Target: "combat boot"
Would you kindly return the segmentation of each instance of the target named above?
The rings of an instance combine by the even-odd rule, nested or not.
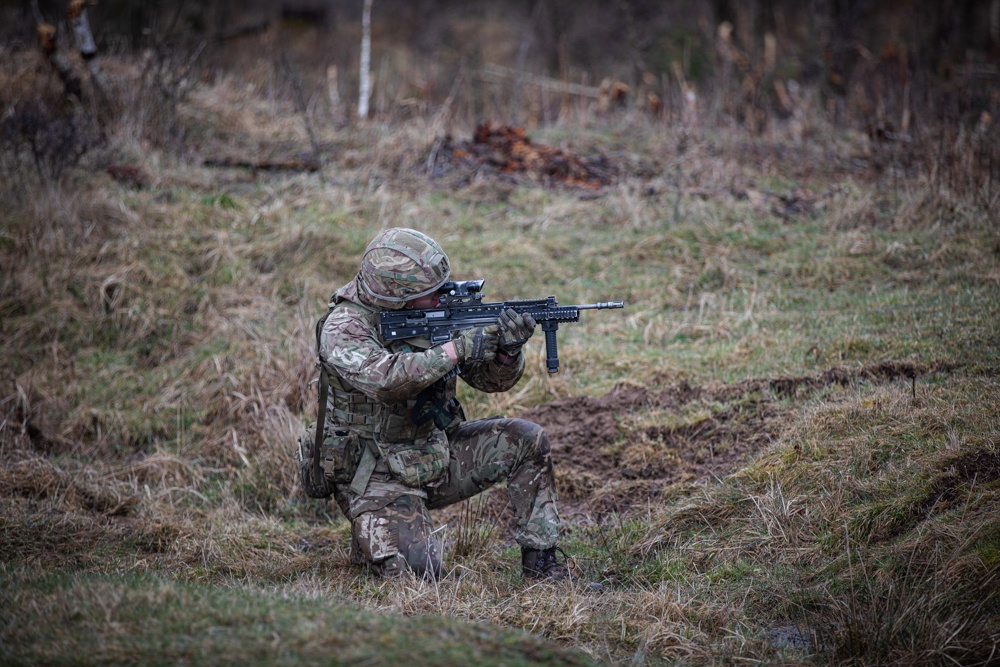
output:
[[[553,581],[566,580],[569,576],[569,571],[565,564],[557,561],[555,552],[559,551],[565,558],[565,553],[556,547],[551,547],[545,550],[522,547],[522,569],[524,577],[532,579],[545,579]]]

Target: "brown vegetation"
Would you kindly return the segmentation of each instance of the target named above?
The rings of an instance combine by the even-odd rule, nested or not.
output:
[[[72,625],[80,615],[108,620],[127,586],[155,602],[182,583],[260,593],[269,616],[314,601],[410,615],[440,615],[528,630],[608,662],[986,663],[997,655],[999,543],[997,335],[1000,246],[997,236],[1000,102],[982,49],[938,78],[915,43],[881,44],[866,25],[815,31],[798,3],[748,3],[781,11],[770,40],[747,27],[772,20],[726,2],[689,9],[620,2],[615,15],[547,12],[563,3],[536,3],[529,19],[535,47],[515,22],[523,9],[437,15],[425,40],[475,51],[467,60],[387,51],[376,79],[372,121],[359,124],[338,101],[354,83],[347,51],[330,76],[331,33],[353,48],[356,27],[331,10],[321,31],[307,15],[224,38],[221,50],[186,42],[181,29],[143,54],[101,57],[112,103],[95,109],[71,94],[34,43],[0,46],[0,160],[4,223],[0,238],[0,602],[34,623],[0,627],[0,661],[57,662],[89,635],[124,656],[112,637]],[[552,438],[575,582],[561,590],[522,584],[504,519],[504,490],[439,514],[449,565],[442,582],[377,581],[350,565],[348,529],[333,507],[303,497],[292,464],[297,438],[314,413],[312,325],[334,287],[352,278],[365,244],[379,228],[398,223],[420,226],[443,240],[463,277],[486,277],[492,299],[557,294],[562,302],[626,299],[621,316],[587,319],[561,333],[562,371],[548,377],[535,342],[524,381],[508,395],[463,395],[470,415],[510,414],[539,421]],[[36,573],[112,577],[114,586],[37,583]],[[821,32],[831,44],[829,70],[810,75],[806,55]],[[598,66],[586,50],[585,27],[615,35]],[[400,31],[375,2],[376,46]],[[232,615],[207,604],[189,612],[213,628]],[[153,596],[127,576],[157,576]],[[261,643],[282,644],[262,621]],[[680,34],[656,32],[674,18]],[[76,598],[99,590],[92,608]],[[31,601],[46,586],[46,606]]]
[[[613,184],[617,177],[617,167],[605,156],[585,158],[560,149],[533,143],[522,127],[496,126],[486,122],[476,126],[471,141],[457,142],[447,135],[431,155],[431,172],[436,175],[450,168],[463,171],[465,183],[479,175],[506,176],[525,174],[546,186],[562,185],[567,187],[594,190]]]

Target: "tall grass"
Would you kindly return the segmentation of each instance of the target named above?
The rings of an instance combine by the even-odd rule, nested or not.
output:
[[[428,180],[427,157],[441,132],[472,125],[456,104],[447,114],[347,128],[316,115],[319,144],[334,147],[321,173],[267,175],[207,168],[180,154],[148,149],[148,115],[124,110],[106,159],[134,161],[151,174],[147,188],[135,189],[105,176],[99,159],[45,187],[17,176],[3,184],[14,203],[4,214],[0,292],[0,551],[8,606],[19,614],[0,630],[10,660],[60,661],[77,649],[111,661],[130,654],[205,661],[222,649],[276,634],[273,659],[294,661],[332,648],[331,629],[314,611],[344,606],[369,609],[348,632],[358,650],[395,628],[422,648],[455,632],[488,655],[509,640],[438,616],[539,633],[605,662],[807,661],[822,664],[987,663],[997,648],[997,461],[1000,297],[994,185],[973,162],[952,159],[986,144],[969,132],[919,150],[885,147],[811,113],[809,132],[776,122],[765,138],[717,126],[678,126],[632,111],[604,116],[582,107],[531,133],[535,141],[604,152],[623,165],[620,181],[595,197],[526,181],[497,182],[479,173]],[[352,278],[367,241],[381,228],[398,224],[422,228],[446,245],[457,277],[484,277],[489,299],[555,295],[565,304],[623,298],[626,311],[592,313],[560,329],[561,373],[548,376],[539,343],[528,345],[526,378],[507,395],[460,394],[471,416],[513,415],[576,396],[600,397],[623,383],[648,389],[647,399],[615,415],[617,435],[604,452],[635,478],[607,479],[610,470],[562,469],[572,583],[564,588],[524,584],[504,522],[502,492],[443,513],[447,571],[439,581],[377,581],[350,565],[348,527],[331,505],[306,499],[296,486],[292,453],[304,422],[314,418],[312,326],[334,288]],[[233,72],[199,84],[178,106],[176,119],[210,151],[281,152],[306,143],[305,128],[275,88],[255,93]],[[711,462],[714,433],[749,438],[767,429],[735,470],[685,468],[684,446]],[[582,659],[516,635],[532,646],[511,660]],[[145,622],[164,628],[128,643],[118,630]],[[640,472],[678,470],[677,482],[655,488]],[[789,626],[809,642],[775,643],[772,630]],[[237,629],[215,637],[210,629],[231,622],[254,629],[252,638]],[[608,513],[603,499],[631,498],[623,513]],[[192,625],[179,621],[186,601],[194,601]],[[109,73],[134,82],[132,63]],[[192,645],[176,645],[193,626]]]

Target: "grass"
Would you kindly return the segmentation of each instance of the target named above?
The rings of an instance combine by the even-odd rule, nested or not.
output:
[[[815,408],[785,436],[786,447],[779,447],[691,505],[675,508],[651,527],[639,553],[695,550],[708,569],[705,574],[737,592],[756,584],[762,605],[818,633],[816,645],[829,648],[843,662],[874,664],[955,660],[964,664],[988,660],[997,640],[986,631],[998,605],[997,565],[970,549],[996,532],[996,448],[979,449],[972,443],[997,441],[996,382],[971,385],[939,387],[915,398],[896,388],[861,392],[838,405]],[[746,577],[748,555],[751,564],[769,563],[781,566]],[[983,400],[972,405],[957,398],[972,394]],[[786,589],[775,585],[784,577]]]
[[[2,572],[4,606],[11,614],[0,653],[6,664],[173,664],[182,663],[214,664],[234,662],[253,665],[344,664],[392,665],[404,661],[450,665],[591,665],[585,656],[522,632],[500,631],[443,617],[369,613],[317,596],[308,597],[282,590],[228,589],[183,583],[148,575],[78,575],[52,571],[41,575],[9,570]]]
[[[211,663],[239,652],[243,662],[558,664],[705,664],[729,661],[826,664],[988,663],[1000,642],[997,444],[1000,440],[1000,263],[994,206],[975,193],[952,191],[915,166],[905,177],[839,168],[867,150],[864,138],[823,124],[806,146],[777,131],[768,142],[730,131],[678,129],[655,121],[586,117],[533,133],[533,140],[613,153],[629,165],[657,164],[643,176],[638,167],[596,198],[524,182],[514,186],[479,177],[458,185],[427,180],[422,168],[439,124],[426,119],[353,127],[317,123],[324,143],[340,148],[318,174],[271,175],[209,169],[169,154],[136,151],[128,132],[117,149],[155,175],[148,189],[129,190],[94,167],[39,189],[16,179],[0,237],[0,548],[1,660],[16,664],[75,662]],[[575,581],[560,588],[524,584],[503,518],[503,493],[439,513],[447,570],[440,582],[378,581],[349,563],[349,528],[333,506],[302,497],[291,458],[303,423],[314,418],[312,327],[333,289],[353,277],[366,244],[379,229],[396,224],[419,227],[444,243],[458,278],[484,277],[489,300],[556,295],[562,304],[625,299],[626,310],[593,312],[560,329],[561,372],[547,375],[540,343],[529,345],[525,378],[507,395],[460,394],[470,416],[517,415],[564,400],[639,386],[648,397],[614,414],[615,433],[603,450],[620,468],[558,468],[569,514],[564,539]],[[268,147],[268,135],[302,140],[280,101],[253,97],[228,77],[199,89],[182,110],[235,149]],[[649,469],[677,475],[660,487],[641,475]],[[773,149],[777,157],[763,165],[747,156]],[[736,450],[753,438],[754,452],[741,458]]]

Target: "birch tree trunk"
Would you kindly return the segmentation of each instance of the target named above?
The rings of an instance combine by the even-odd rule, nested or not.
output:
[[[364,0],[364,4],[362,20],[362,37],[361,52],[359,98],[357,111],[359,119],[366,119],[369,112],[369,102],[372,87],[370,66],[371,50],[371,9],[373,0]]]

